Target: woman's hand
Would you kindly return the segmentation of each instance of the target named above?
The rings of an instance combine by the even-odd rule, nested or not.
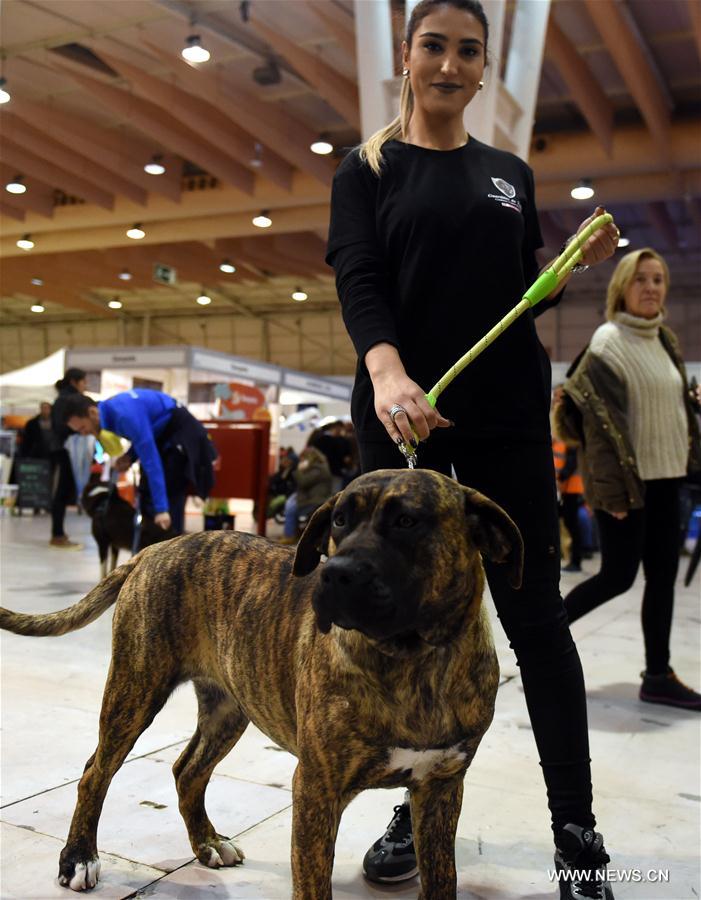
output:
[[[402,441],[416,447],[416,439],[425,440],[435,427],[449,427],[453,424],[430,406],[421,387],[408,377],[395,346],[382,343],[371,348],[365,356],[365,361],[373,384],[375,412],[394,442]],[[402,407],[403,411],[397,412],[393,422],[389,411],[396,406]]]
[[[600,263],[611,257],[617,248],[620,233],[615,223],[611,222],[595,230],[582,247],[582,265],[591,266]],[[594,213],[582,222],[577,231],[577,235],[596,218],[606,212],[603,207],[597,207]]]

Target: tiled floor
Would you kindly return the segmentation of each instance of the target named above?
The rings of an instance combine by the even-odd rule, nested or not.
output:
[[[196,707],[190,687],[179,689],[140,740],[112,784],[100,823],[101,879],[94,895],[103,898],[145,897],[174,900],[276,900],[290,896],[289,853],[291,810],[290,784],[295,761],[252,727],[216,772],[207,796],[210,815],[219,831],[237,837],[248,857],[242,868],[211,870],[193,860],[177,805],[170,767],[194,729]],[[669,883],[618,884],[616,900],[690,900],[701,895],[699,865],[701,794],[699,782],[700,736],[698,715],[642,704],[637,699],[638,674],[642,666],[638,583],[632,591],[577,623],[574,628],[587,679],[597,816],[615,867],[624,870],[669,869]],[[2,864],[0,890],[2,900],[42,900],[71,896],[56,882],[57,862],[75,801],[76,782],[95,745],[102,688],[109,661],[110,614],[82,630],[59,638],[30,639],[2,633]],[[495,720],[468,775],[457,849],[460,897],[466,900],[544,900],[558,895],[548,876],[552,855],[545,796],[516,667],[498,623],[495,627],[504,681],[499,691]],[[99,567],[85,517],[68,514],[69,534],[87,542],[82,552],[67,553],[47,548],[48,519],[2,517],[2,604],[21,611],[49,611],[73,604],[95,583]],[[402,791],[365,792],[345,811],[337,844],[333,886],[336,899],[418,896],[417,882],[386,889],[370,885],[360,875],[360,862],[367,845],[383,830]],[[699,580],[690,589],[678,589],[673,642],[673,662],[679,674],[692,684],[701,685]],[[250,516],[238,515],[237,527],[250,530]],[[576,582],[564,575],[563,591]]]

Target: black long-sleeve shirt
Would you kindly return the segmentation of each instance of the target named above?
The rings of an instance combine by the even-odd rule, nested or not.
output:
[[[363,359],[368,350],[380,341],[396,345],[408,375],[428,392],[441,375],[521,299],[525,290],[539,274],[535,251],[543,244],[535,206],[532,170],[519,158],[471,138],[464,147],[440,152],[393,140],[384,144],[382,173],[378,179],[355,149],[340,164],[333,182],[327,262],[333,266],[344,319],[359,358],[352,401],[352,415],[359,437],[370,440],[387,434],[374,413],[372,384]],[[526,312],[448,387],[437,401],[441,414],[455,421],[458,429],[475,438],[519,438],[525,440],[549,440],[550,364],[535,331],[533,312]]]

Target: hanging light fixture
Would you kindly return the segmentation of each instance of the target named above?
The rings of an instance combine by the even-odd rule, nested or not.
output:
[[[107,304],[109,308],[117,310],[122,308],[123,304],[119,299],[115,297],[111,300]]]
[[[5,77],[0,77],[0,104],[5,104],[11,100],[11,96],[9,92],[6,88],[7,83]]]
[[[16,246],[22,249],[28,251],[34,248],[35,244],[30,235],[26,234],[16,241]]]
[[[141,223],[135,223],[131,228],[126,231],[126,236],[132,239],[137,240],[143,239],[145,236],[145,232],[141,226]]]
[[[165,173],[166,169],[162,162],[163,158],[162,154],[155,154],[148,163],[145,164],[144,169],[145,172],[151,175],[161,175]]]
[[[571,191],[571,198],[579,200],[587,200],[594,196],[595,192],[593,188],[591,179],[583,178]]]
[[[261,143],[255,141],[254,146],[254,155],[249,161],[249,165],[254,168],[261,168],[263,164],[262,156],[263,152],[263,148]]]
[[[219,266],[220,271],[228,274],[232,274],[236,272],[236,267],[231,263],[229,259],[224,259]]]
[[[4,186],[7,192],[14,194],[22,194],[26,192],[27,188],[23,181],[23,176],[17,175]]]
[[[308,294],[301,289],[300,287],[296,287],[291,296],[292,299],[298,302],[302,302],[308,300]]]
[[[184,47],[181,52],[181,56],[187,61],[191,63],[198,64],[209,61],[211,54],[202,44],[200,35],[192,34],[187,37]]]
[[[320,135],[319,138],[310,145],[310,150],[314,153],[320,155],[327,155],[333,152],[334,148],[333,144],[328,139],[328,135]]]
[[[34,286],[43,286],[44,282],[42,278],[36,277],[32,277],[30,283]]]
[[[118,275],[118,279],[126,281],[133,279],[132,273],[127,269],[123,269]]]
[[[272,224],[272,220],[269,215],[269,210],[262,210],[260,214],[252,218],[252,223],[253,225],[260,228],[269,228]]]
[[[199,305],[204,306],[211,304],[212,298],[205,293],[204,288],[202,292],[196,299],[196,301]]]
[[[30,310],[34,313],[42,313],[45,311],[45,307],[41,304],[35,304],[31,305]]]

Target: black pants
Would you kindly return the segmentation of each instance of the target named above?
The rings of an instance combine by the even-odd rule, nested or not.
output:
[[[573,493],[564,493],[561,497],[562,519],[571,539],[570,554],[570,564],[578,566],[581,565],[582,557],[582,543],[581,530],[579,522],[579,508],[582,494]]]
[[[64,524],[67,505],[76,502],[76,487],[69,455],[66,449],[62,449],[51,454],[52,478],[51,508],[52,528],[52,537],[65,537]]]
[[[678,527],[680,512],[679,488],[682,479],[662,479],[645,482],[645,505],[643,509],[632,510],[625,519],[619,520],[600,509],[595,512],[599,529],[602,559],[600,573],[576,586],[568,595],[565,601],[568,618],[572,622],[609,600],[627,591],[633,584],[642,560],[645,579],[641,616],[645,647],[646,669],[652,675],[667,671],[670,655],[669,645],[674,599],[674,587],[679,561]]]
[[[519,664],[528,709],[546,784],[554,832],[569,822],[593,828],[592,799],[586,701],[581,663],[572,638],[559,589],[560,560],[559,527],[553,458],[549,438],[542,444],[479,442],[434,433],[425,444],[419,444],[419,466],[450,475],[452,463],[459,481],[482,492],[503,507],[519,527],[525,544],[525,565],[521,590],[511,588],[499,566],[484,560],[488,581],[498,615]],[[398,450],[389,439],[379,443],[360,442],[362,468],[364,472],[382,468],[401,468],[407,466]]]
[[[175,446],[172,445],[158,449],[162,464],[172,528],[176,534],[183,534],[185,525],[185,508],[187,496],[188,484],[186,469],[186,459],[182,451]],[[142,465],[139,485],[140,499],[142,511],[151,517],[155,516],[156,512],[147,475]]]

